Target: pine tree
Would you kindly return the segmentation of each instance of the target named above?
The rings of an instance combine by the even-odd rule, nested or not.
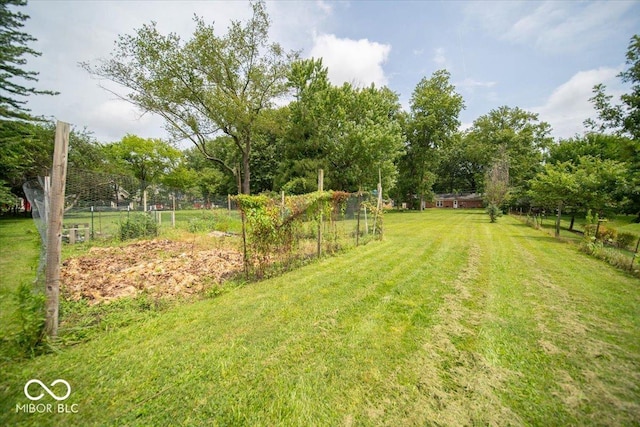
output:
[[[26,55],[37,56],[41,54],[27,45],[37,39],[21,30],[29,16],[18,11],[12,10],[12,7],[23,7],[27,4],[26,0],[0,0],[0,120],[35,120],[26,106],[28,96],[44,94],[55,95],[55,92],[38,90],[33,87],[23,86],[37,81],[37,72],[22,69],[27,62]]]

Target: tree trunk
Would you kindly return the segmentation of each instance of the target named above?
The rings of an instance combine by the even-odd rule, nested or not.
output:
[[[243,179],[243,193],[247,195],[251,194],[250,185],[250,164],[251,142],[251,131],[248,131],[244,137],[242,153]]]
[[[573,231],[575,219],[575,213],[573,213],[571,217],[571,223],[570,221],[569,231]]]
[[[242,189],[242,193],[248,195],[250,194],[250,174],[249,153],[243,153],[243,161],[242,166],[243,166]]]
[[[241,169],[241,165],[239,163],[236,169],[235,174],[237,185],[237,194],[243,194],[242,177]]]

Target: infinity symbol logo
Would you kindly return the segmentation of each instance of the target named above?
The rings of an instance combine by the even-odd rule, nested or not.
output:
[[[30,395],[28,388],[32,383],[36,383],[40,385],[50,396],[59,401],[64,400],[68,398],[71,392],[71,388],[70,384],[66,381],[62,379],[57,379],[49,385],[53,388],[56,384],[61,383],[67,387],[67,391],[65,395],[61,397],[58,396],[54,393],[43,383],[37,379],[32,379],[25,384],[24,389],[24,393],[27,398],[34,401],[39,400],[44,397],[44,393],[39,394],[38,396],[34,396]]]

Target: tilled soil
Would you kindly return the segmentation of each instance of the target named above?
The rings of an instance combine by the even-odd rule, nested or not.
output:
[[[199,249],[188,243],[157,239],[148,241],[140,241],[124,247],[92,247],[86,255],[66,260],[61,268],[61,290],[71,300],[87,299],[91,305],[127,296],[134,296],[143,292],[160,297],[186,295],[198,293],[208,286],[219,284],[223,279],[241,272],[243,268],[242,253],[231,249]]]

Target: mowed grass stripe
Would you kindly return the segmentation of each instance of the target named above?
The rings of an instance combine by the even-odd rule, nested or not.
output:
[[[566,275],[557,258],[576,256],[575,249],[543,239],[537,231],[519,226],[507,217],[492,225],[480,211],[430,211],[387,215],[385,241],[370,244],[264,282],[237,289],[218,298],[178,307],[147,323],[113,333],[64,352],[9,367],[0,392],[0,419],[11,425],[181,425],[352,425],[575,424],[604,423],[611,418],[620,425],[638,420],[633,402],[638,402],[638,380],[633,372],[625,372],[625,381],[612,372],[621,360],[626,370],[639,360],[628,339],[637,337],[637,329],[618,334],[614,344],[599,336],[610,354],[583,360],[584,354],[570,353],[569,348],[591,343],[584,335],[569,336],[561,320],[565,314],[576,322],[595,321],[600,316],[587,309],[592,302],[607,305],[622,299],[578,284],[586,276],[609,277],[608,292],[624,291],[637,298],[637,282],[596,261]],[[46,381],[65,377],[74,387],[72,398],[82,412],[72,416],[12,414],[24,383],[34,375]],[[577,374],[598,379],[591,391]],[[565,302],[575,294],[580,303],[551,305],[554,300]],[[634,312],[628,301],[622,312]],[[624,324],[636,324],[625,314]],[[610,319],[607,328],[616,326]]]
[[[493,312],[499,321],[487,322],[482,332],[487,341],[487,351],[495,362],[516,373],[502,398],[531,424],[544,424],[550,419],[561,424],[581,424],[608,412],[613,407],[618,408],[605,419],[624,424],[640,417],[640,407],[636,404],[640,379],[637,368],[640,364],[637,348],[640,326],[637,322],[640,306],[636,303],[638,295],[638,281],[580,253],[573,247],[521,225],[509,218],[504,218],[493,237],[496,255],[492,256],[493,302],[486,312]],[[599,380],[606,380],[615,390],[616,399],[604,392]],[[611,347],[614,341],[625,343],[626,349]],[[611,335],[611,319],[616,327],[620,332]],[[635,360],[632,364],[620,362],[630,356]],[[600,363],[604,353],[611,363]],[[627,293],[634,294],[631,300],[623,301]],[[627,315],[635,311],[635,322]],[[622,340],[614,337],[621,334]]]

